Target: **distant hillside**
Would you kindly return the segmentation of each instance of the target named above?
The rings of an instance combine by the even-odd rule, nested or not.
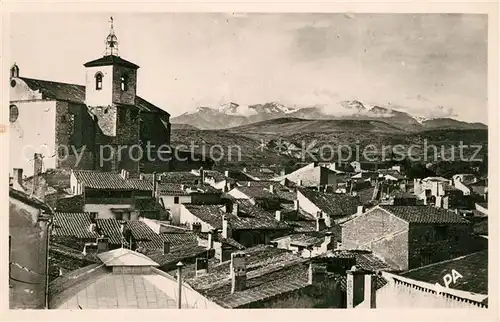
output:
[[[174,130],[200,130],[194,126],[188,124],[178,123],[174,123],[172,124],[171,125],[171,129]]]
[[[231,132],[241,132],[274,133],[283,136],[292,135],[296,133],[303,133],[320,132],[324,133],[331,132],[360,132],[369,133],[373,132],[394,133],[402,133],[404,131],[385,122],[374,120],[308,120],[296,118],[282,118],[273,120],[254,123],[228,129]]]
[[[423,127],[426,129],[483,129],[487,130],[489,128],[485,124],[479,123],[469,123],[456,120],[449,118],[439,118],[437,119],[433,119],[422,122]]]

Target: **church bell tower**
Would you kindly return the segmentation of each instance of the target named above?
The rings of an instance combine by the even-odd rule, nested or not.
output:
[[[85,101],[90,110],[97,118],[99,126],[104,134],[108,136],[117,136],[118,119],[122,118],[120,114],[125,113],[127,106],[131,106],[135,107],[136,99],[137,71],[139,66],[120,57],[118,50],[118,39],[115,33],[113,18],[111,17],[109,22],[110,24],[110,30],[105,42],[105,51],[104,56],[88,62],[83,65],[86,67],[86,86]]]

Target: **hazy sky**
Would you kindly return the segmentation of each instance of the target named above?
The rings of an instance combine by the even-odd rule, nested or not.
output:
[[[333,14],[199,14],[192,13],[122,14],[61,14],[13,15],[11,19],[11,62],[17,62],[22,76],[83,84],[85,77],[84,63],[104,54],[104,40],[109,30],[109,16],[113,15],[119,44],[120,56],[139,65],[138,94],[175,116],[201,105],[210,106],[232,101],[244,105],[274,101],[297,107],[320,105],[333,112],[338,109],[340,100],[357,99],[370,104],[397,105],[416,114],[427,116],[451,116],[468,121],[487,121],[487,15]]]

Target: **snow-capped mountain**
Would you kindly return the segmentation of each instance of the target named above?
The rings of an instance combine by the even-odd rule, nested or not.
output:
[[[315,107],[294,108],[275,102],[271,102],[246,106],[231,102],[214,107],[199,107],[195,110],[170,119],[172,123],[188,124],[200,129],[221,129],[234,127],[252,123],[280,118],[325,119],[375,120],[384,122],[406,131],[415,131],[439,128],[437,124],[442,124],[450,128],[487,128],[485,124],[461,122],[451,119],[430,119],[420,116],[415,116],[407,112],[377,105],[370,105],[357,100],[341,101],[332,112],[324,107]]]

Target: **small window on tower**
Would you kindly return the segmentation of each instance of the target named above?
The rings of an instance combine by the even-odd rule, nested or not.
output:
[[[101,74],[100,72],[95,75],[96,85],[96,90],[101,90],[102,88],[102,81],[103,77],[102,72]]]
[[[128,75],[124,75],[122,76],[121,77],[121,90],[123,91],[127,91],[128,89]]]

